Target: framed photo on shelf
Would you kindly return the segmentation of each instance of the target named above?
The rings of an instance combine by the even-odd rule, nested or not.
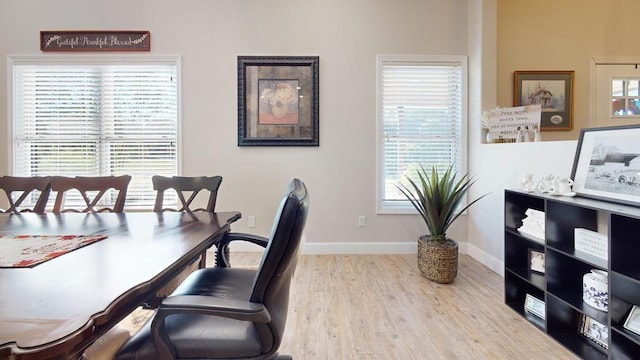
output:
[[[524,307],[525,311],[530,313],[544,320],[545,318],[545,302],[529,294],[526,294]]]
[[[591,128],[581,129],[573,164],[571,178],[574,182],[572,191],[581,196],[601,199],[638,206],[640,202],[640,140],[640,125],[626,125],[622,126]]]
[[[567,131],[572,129],[573,125],[572,119],[573,113],[573,83],[574,71],[514,71],[514,93],[513,106],[541,105],[540,131]]]
[[[531,271],[538,273],[545,274],[545,253],[534,249],[529,249],[529,267]]]
[[[608,350],[608,327],[585,315],[582,316],[579,327],[579,333],[592,341],[596,344]]]
[[[633,305],[632,309],[627,317],[623,326],[626,329],[638,335],[640,335],[640,307],[637,305]]]
[[[238,84],[238,146],[319,146],[319,56],[237,56]]]

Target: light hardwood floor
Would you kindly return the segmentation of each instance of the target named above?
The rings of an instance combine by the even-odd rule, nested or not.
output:
[[[291,290],[290,311],[284,340],[280,353],[292,355],[296,360],[335,359],[343,360],[436,359],[578,359],[574,355],[525,320],[504,304],[503,278],[468,256],[461,254],[458,276],[453,284],[445,285],[433,283],[421,277],[416,265],[416,255],[324,255],[320,256],[302,255],[299,260]],[[253,266],[259,261],[259,253],[233,253],[232,266]]]

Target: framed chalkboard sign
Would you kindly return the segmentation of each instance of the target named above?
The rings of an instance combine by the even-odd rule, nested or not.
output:
[[[150,31],[40,31],[40,48],[42,52],[63,51],[150,51]]]

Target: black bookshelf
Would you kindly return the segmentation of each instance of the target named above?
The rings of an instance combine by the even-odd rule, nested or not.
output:
[[[616,203],[579,197],[559,197],[506,189],[504,223],[505,303],[531,323],[583,359],[637,359],[640,355],[640,336],[624,328],[624,323],[633,304],[640,305],[640,208]],[[592,269],[606,270],[609,275],[609,310],[605,312],[593,308],[582,302],[582,276]],[[608,259],[603,259],[574,250],[574,228],[582,228],[608,235]],[[517,230],[523,223],[527,209],[543,211],[545,215],[545,230],[544,239],[535,239]],[[602,346],[582,335],[579,330],[584,315],[608,327],[607,346]],[[544,319],[525,311],[525,301],[527,294],[545,302],[545,314]],[[529,253],[530,249],[545,253],[545,272],[539,273],[531,270],[529,264]]]

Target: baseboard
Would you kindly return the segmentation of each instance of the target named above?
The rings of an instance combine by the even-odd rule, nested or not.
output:
[[[306,255],[350,254],[415,254],[417,251],[417,242],[358,242],[354,243],[348,242],[328,242],[326,243],[305,243],[301,244],[300,253]],[[254,244],[238,241],[240,242],[233,242],[229,245],[232,251],[250,252],[253,251],[263,251],[263,248]]]
[[[350,254],[415,254],[417,251],[417,242],[342,242],[308,243],[304,242],[301,246],[301,254],[308,255]],[[467,254],[501,276],[504,276],[504,266],[503,262],[475,246],[466,242],[458,242],[460,254]],[[263,248],[251,243],[243,242],[234,242],[230,245],[232,251],[263,251]]]
[[[415,254],[417,251],[417,242],[332,242],[330,243],[303,243],[301,249],[301,254],[312,255],[343,254]]]
[[[504,263],[498,259],[490,255],[483,250],[479,248],[472,244],[466,243],[466,253],[470,256],[501,276],[504,277]]]

